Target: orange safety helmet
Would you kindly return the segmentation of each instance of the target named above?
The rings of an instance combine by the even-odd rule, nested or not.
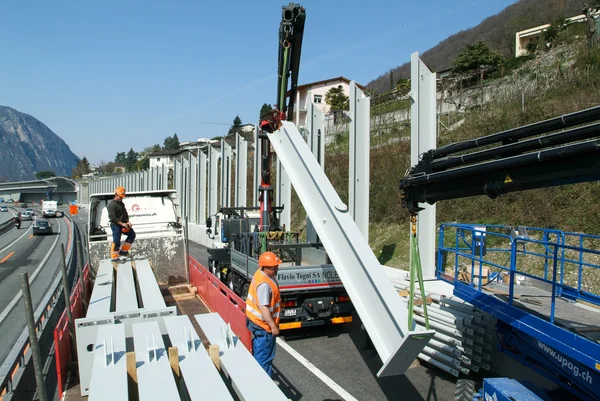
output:
[[[280,265],[283,261],[277,257],[274,252],[267,251],[262,254],[259,259],[259,266],[262,267],[272,267]]]
[[[121,186],[120,186],[115,189],[115,194],[122,198],[125,198],[125,188]]]

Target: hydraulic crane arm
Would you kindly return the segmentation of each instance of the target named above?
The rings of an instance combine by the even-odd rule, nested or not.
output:
[[[277,109],[281,112],[287,114],[287,120],[292,120],[296,92],[298,81],[301,51],[304,29],[306,14],[304,7],[295,3],[290,3],[282,8],[282,20],[280,24],[278,50],[279,55],[278,72]],[[288,80],[289,82],[289,101],[287,107],[285,104],[288,88]]]
[[[418,204],[425,202],[433,205],[436,201],[483,195],[487,195],[492,198],[510,192],[600,180],[600,122],[583,126],[579,125],[600,120],[600,106],[533,124],[475,139],[452,144],[424,153],[420,162],[411,168],[400,184],[403,204],[413,214],[421,210]],[[558,133],[546,134],[557,129],[578,126]],[[489,147],[495,143],[500,143],[499,147]]]
[[[298,79],[302,42],[306,15],[305,8],[295,3],[282,7],[282,17],[279,30],[278,51],[278,73],[277,96],[274,110],[269,115],[261,116],[260,126],[262,131],[272,133],[281,126],[281,121],[287,119],[292,119]],[[271,148],[267,135],[263,134],[259,136],[262,154],[261,161],[260,208],[261,214],[260,231],[268,231],[277,226],[274,211],[271,205],[272,201],[271,172]],[[286,107],[286,100],[289,86],[289,101]]]

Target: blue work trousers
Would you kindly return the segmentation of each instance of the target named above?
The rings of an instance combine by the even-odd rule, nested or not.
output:
[[[115,250],[119,251],[121,247],[121,235],[126,235],[126,242],[132,244],[136,236],[135,232],[132,228],[126,233],[122,232],[123,227],[115,224],[111,224],[112,236],[114,247]]]
[[[276,337],[251,321],[247,319],[247,325],[252,335],[252,348],[254,357],[262,368],[263,368],[270,377],[272,376],[272,364],[275,357],[276,343]]]

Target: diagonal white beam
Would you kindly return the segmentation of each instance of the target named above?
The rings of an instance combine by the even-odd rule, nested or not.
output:
[[[408,311],[385,274],[369,245],[349,213],[348,208],[341,200],[294,124],[284,121],[281,129],[268,136],[281,162],[288,173],[292,183],[343,283],[383,363],[378,373],[379,377],[404,374],[405,372],[433,335],[434,331],[419,330],[415,325],[408,327]]]

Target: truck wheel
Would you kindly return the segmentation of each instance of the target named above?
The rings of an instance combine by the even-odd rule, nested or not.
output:
[[[240,297],[245,301],[246,300],[248,296],[249,286],[250,285],[247,281],[243,286],[242,289]]]

